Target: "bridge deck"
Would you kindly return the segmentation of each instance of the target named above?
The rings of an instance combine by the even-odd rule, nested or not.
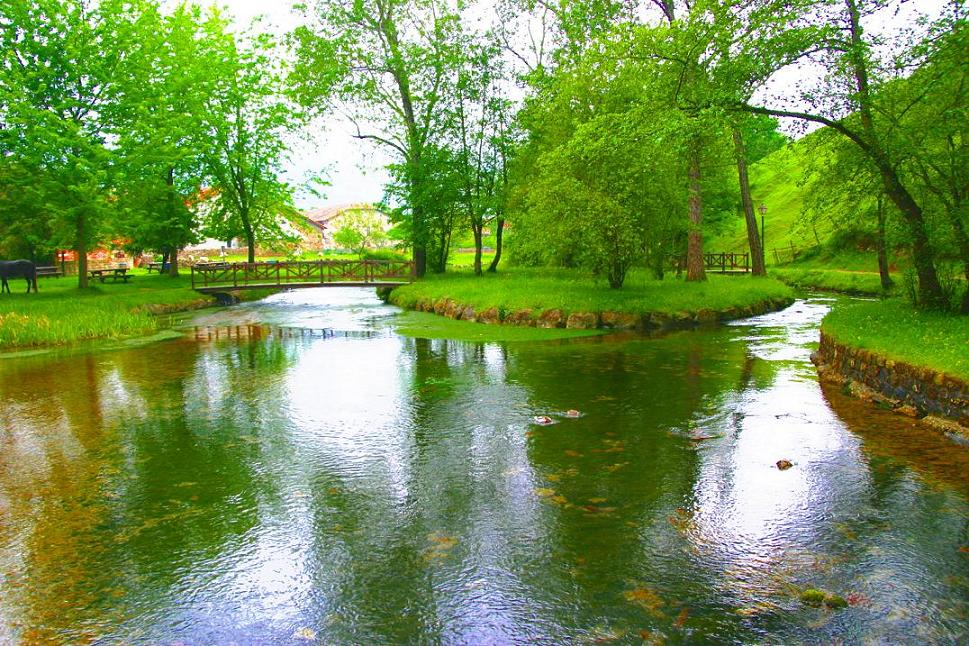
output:
[[[191,272],[193,289],[202,293],[216,293],[242,289],[340,287],[394,287],[406,284],[413,280],[414,264],[409,261],[387,260],[321,260],[317,261],[250,263],[215,263],[193,266]]]
[[[212,286],[195,287],[194,290],[200,293],[217,293],[240,289],[269,289],[284,288],[288,289],[334,287],[397,287],[409,284],[409,282],[395,282],[379,281],[367,282],[335,281],[333,282],[296,282],[248,283],[244,285],[234,286],[230,284],[223,284]]]

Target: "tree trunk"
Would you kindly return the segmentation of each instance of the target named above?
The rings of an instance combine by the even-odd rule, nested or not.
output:
[[[689,196],[688,200],[689,216],[689,224],[687,254],[687,281],[706,281],[703,253],[702,224],[702,207],[700,155],[698,142],[694,142],[690,152],[689,167]]]
[[[917,296],[918,304],[924,307],[945,308],[947,304],[936,272],[934,254],[926,229],[922,209],[901,182],[895,169],[890,162],[875,128],[869,79],[869,72],[865,52],[867,48],[863,40],[863,32],[856,0],[845,0],[848,12],[851,43],[848,58],[856,84],[859,118],[870,145],[869,154],[879,171],[887,194],[898,207],[907,223],[912,237],[912,257],[918,279]]]
[[[502,247],[504,223],[506,221],[501,217],[496,218],[495,251],[495,255],[490,264],[487,271],[493,273],[495,273],[501,258],[502,252]]]
[[[82,212],[77,221],[76,228],[75,254],[77,259],[78,277],[78,287],[82,289],[87,288],[89,283],[85,223],[85,217]]]
[[[732,130],[741,196],[743,207],[752,266],[752,275],[761,276],[766,275],[763,250],[751,196],[747,165],[746,150],[741,131],[736,126]]]
[[[482,224],[472,222],[472,227],[473,231],[475,248],[474,267],[474,272],[476,276],[482,276],[482,248],[483,244],[482,237]]]
[[[911,238],[913,264],[918,278],[917,299],[919,305],[931,308],[945,308],[947,304],[935,267],[934,252],[931,246],[926,229],[922,210],[908,191],[902,185],[897,174],[884,159],[874,160],[879,168],[887,194],[899,209],[908,226]]]
[[[178,267],[178,255],[179,251],[177,247],[174,247],[169,250],[168,257],[169,266],[168,269],[168,275],[173,278],[179,276]]]
[[[883,290],[889,290],[894,284],[889,272],[887,253],[886,226],[886,215],[883,201],[883,197],[879,195],[876,202],[877,214],[877,238],[876,242],[878,263],[881,286]]]
[[[170,166],[166,176],[166,183],[169,188],[169,206],[174,216],[174,212],[177,207],[176,201],[176,197],[174,189],[174,175],[175,171],[174,167]],[[179,276],[178,259],[178,246],[174,244],[170,252],[169,276],[174,278]]]
[[[247,217],[243,217],[243,228],[248,248],[247,253],[247,263],[255,263],[255,259],[256,243],[254,235],[254,231]]]
[[[427,258],[426,233],[424,226],[423,208],[415,204],[414,191],[411,198],[412,204],[412,241],[413,247],[412,254],[412,258],[415,265],[414,272],[416,278],[422,278],[426,275],[427,269]]]
[[[954,232],[954,236],[958,245],[963,264],[964,275],[966,281],[965,290],[960,305],[960,312],[963,314],[969,314],[969,237],[961,220],[959,214],[956,210],[949,210],[949,215]]]

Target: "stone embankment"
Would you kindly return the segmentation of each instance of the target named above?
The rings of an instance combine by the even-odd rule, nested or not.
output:
[[[840,384],[854,396],[887,407],[914,418],[918,418],[943,431],[957,433],[969,439],[969,383],[946,374],[897,362],[863,349],[854,348],[840,343],[822,331],[819,349],[812,357],[822,379]]]
[[[733,307],[723,310],[701,309],[695,312],[678,312],[674,313],[654,312],[644,314],[617,312],[571,312],[560,309],[551,309],[536,311],[530,309],[508,310],[492,307],[479,311],[471,306],[461,304],[450,298],[441,298],[436,301],[420,300],[413,309],[437,314],[451,319],[482,323],[549,328],[635,330],[668,330],[689,328],[724,321],[740,319],[782,309],[793,303],[794,298],[771,298],[749,306]],[[389,302],[397,304],[392,291],[389,295]]]

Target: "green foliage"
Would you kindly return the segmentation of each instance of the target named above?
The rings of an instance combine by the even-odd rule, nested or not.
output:
[[[938,312],[917,310],[900,298],[876,302],[864,302],[836,308],[826,316],[822,325],[823,333],[851,347],[867,349],[893,360],[946,373],[962,379],[969,379],[969,355],[966,351],[966,341],[969,337],[969,317],[957,317]]]
[[[500,325],[490,325],[458,321],[423,312],[406,312],[393,319],[394,330],[403,336],[434,339],[454,339],[472,342],[499,342],[503,343],[526,342],[530,343],[558,339],[594,336],[602,334],[605,330],[581,330],[556,328],[546,329]]]
[[[297,223],[299,214],[293,205],[292,188],[279,177],[288,152],[284,137],[301,124],[302,114],[284,98],[282,81],[285,73],[273,40],[264,35],[248,37],[243,44],[233,43],[230,49],[232,62],[213,100],[208,125],[214,144],[205,159],[205,171],[218,195],[209,202],[205,231],[212,237],[226,240],[240,235],[245,238],[249,251],[249,262],[253,262],[257,240],[271,246],[295,239],[294,233],[284,227],[283,222]]]
[[[304,14],[312,20],[313,27],[301,26],[291,36],[297,62],[290,77],[294,95],[308,108],[318,110],[338,100],[351,107],[358,138],[375,142],[397,158],[390,170],[395,180],[388,193],[399,198],[399,208],[386,211],[402,222],[398,229],[413,247],[419,275],[425,272],[429,250],[434,253],[436,267],[443,271],[454,214],[448,203],[438,200],[445,185],[439,182],[444,172],[439,138],[446,125],[445,98],[453,95],[457,74],[465,60],[461,18],[450,3],[439,0],[363,0],[351,3],[328,0],[319,0],[303,5]]]
[[[334,241],[342,248],[362,256],[369,249],[373,249],[386,244],[388,238],[384,229],[385,219],[378,211],[370,209],[347,209],[340,217],[340,227],[334,235]]]

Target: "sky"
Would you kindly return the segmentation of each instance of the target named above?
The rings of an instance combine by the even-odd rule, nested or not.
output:
[[[383,168],[392,160],[387,154],[372,143],[355,139],[351,136],[352,128],[348,121],[335,115],[315,121],[305,131],[290,141],[292,154],[286,170],[286,178],[294,185],[301,185],[310,177],[324,176],[330,185],[325,188],[322,196],[314,196],[304,192],[297,194],[297,207],[304,208],[352,202],[375,202],[382,198],[384,185],[389,178]],[[258,17],[262,17],[262,27],[278,34],[285,34],[300,24],[301,17],[291,11],[291,0],[211,0],[210,4],[215,4],[227,8],[240,25],[246,25]],[[938,15],[944,4],[943,0],[909,0],[902,4],[899,13],[885,12],[876,16],[865,28],[871,31],[891,31],[906,23],[919,12]],[[765,92],[776,95],[784,95],[786,88],[791,88],[809,71],[791,69],[778,75]],[[784,128],[793,134],[796,129]],[[487,5],[489,0],[483,0],[482,5]]]

